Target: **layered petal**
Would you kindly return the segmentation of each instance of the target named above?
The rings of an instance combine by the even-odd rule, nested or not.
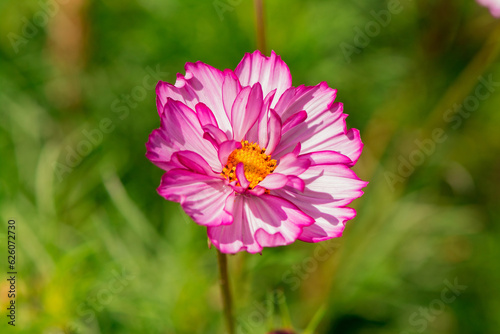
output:
[[[163,175],[161,183],[158,189],[158,193],[166,199],[172,201],[179,202],[186,213],[198,224],[206,226],[217,226],[230,224],[233,222],[232,209],[235,195],[233,191],[220,176],[209,176],[186,170],[180,169],[173,169]]]
[[[192,151],[203,157],[208,163],[214,171],[221,171],[222,167],[218,159],[217,151],[211,143],[203,138],[204,131],[200,124],[196,113],[181,102],[168,99],[161,117],[161,127],[152,133],[146,145],[147,149],[147,157],[158,166],[166,170],[170,170],[169,163],[173,154],[179,151]]]
[[[319,151],[336,151],[349,158],[351,161],[350,165],[354,165],[358,159],[361,153],[363,145],[360,138],[358,130],[354,129],[347,130],[345,120],[347,115],[343,113],[343,105],[340,103],[334,103],[326,111],[309,114],[305,121],[293,127],[283,134],[280,142],[275,151],[275,156],[278,157],[291,151],[299,142],[302,147],[301,153],[309,153]]]
[[[270,155],[275,151],[275,149],[280,142],[281,138],[281,130],[282,126],[280,117],[275,111],[271,109],[270,111],[268,123],[268,142],[266,148],[266,153]]]
[[[224,76],[222,90],[222,97],[223,101],[224,109],[230,122],[231,120],[231,112],[233,104],[242,88],[238,79],[232,70],[227,69],[223,73]]]
[[[187,71],[185,76],[178,74],[175,85],[160,81],[157,86],[156,90],[157,96],[157,104],[160,114],[162,113],[161,108],[165,106],[169,98],[175,100],[180,101],[193,110],[195,110],[197,104],[200,102],[204,103],[213,113],[221,130],[228,135],[231,133],[231,125],[228,117],[225,111],[222,94],[222,88],[225,76],[221,71],[201,62],[194,63],[186,63],[185,70]]]
[[[225,165],[231,152],[242,147],[241,143],[236,141],[231,140],[223,142],[219,147],[218,154],[218,156],[219,160],[222,165]]]
[[[271,111],[270,106],[276,92],[276,90],[274,90],[267,94],[267,95],[264,99],[259,117],[258,118],[257,122],[255,122],[253,126],[247,133],[245,137],[246,141],[258,143],[260,147],[267,147],[269,139],[269,119]]]
[[[281,96],[287,89],[291,87],[292,81],[291,75],[287,65],[282,61],[280,56],[276,55],[273,50],[270,57],[263,56],[260,51],[256,51],[251,54],[247,53],[235,69],[235,73],[239,80],[242,86],[251,86],[258,82],[261,84],[264,96],[276,89],[276,97]],[[270,105],[273,107],[277,104],[274,102]]]
[[[311,165],[311,161],[308,156],[298,157],[298,154],[295,152],[291,152],[283,156],[282,156],[279,162],[274,171],[275,173],[279,173],[287,175],[293,175],[297,176],[301,174]]]
[[[219,175],[214,172],[209,165],[203,158],[203,157],[196,153],[191,151],[178,151],[172,155],[170,163],[172,168],[179,169],[184,169],[200,174],[210,176],[214,176]]]
[[[361,189],[368,183],[359,179],[352,170],[345,165],[339,164],[334,164],[330,165],[313,165],[305,171],[299,177],[306,183],[303,192],[298,191],[289,187],[271,191],[271,194],[281,197],[295,204],[300,210],[315,219],[315,223],[304,228],[298,240],[309,242],[317,242],[335,237],[341,236],[346,221],[353,218],[356,214],[355,210],[346,206],[354,199],[360,197],[363,193]]]
[[[303,228],[313,223],[313,219],[298,209],[294,204],[281,198],[270,195],[264,194],[261,196],[236,196],[233,208],[233,224],[215,227],[210,227],[207,229],[210,240],[222,253],[234,253],[245,250],[250,253],[257,253],[261,252],[263,247],[272,247],[290,244],[301,234]]]
[[[335,100],[336,94],[336,90],[329,87],[326,82],[322,82],[315,86],[303,86],[289,88],[280,98],[274,109],[283,120],[287,120],[291,116],[301,111],[305,111],[310,119],[322,113],[331,107]]]
[[[233,140],[240,141],[245,137],[247,133],[255,124],[261,114],[263,102],[262,88],[260,84],[257,83],[251,87],[249,85],[241,90],[233,104],[231,112],[231,120],[233,132]]]

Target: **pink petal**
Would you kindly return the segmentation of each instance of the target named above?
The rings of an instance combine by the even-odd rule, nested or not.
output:
[[[207,140],[203,139],[203,132],[195,112],[180,102],[169,99],[166,104],[163,112],[161,116],[161,127],[153,132],[147,145],[148,149],[148,154],[154,159],[150,159],[154,162],[159,160],[168,162],[174,152],[181,151],[192,151],[200,155],[208,162],[212,169],[218,171],[222,169],[217,157],[217,152],[213,146]]]
[[[287,186],[288,186],[297,190],[301,192],[304,192],[305,188],[305,181],[304,181],[300,178],[296,176],[289,175],[288,177],[288,181]]]
[[[222,90],[222,94],[224,109],[230,122],[231,120],[231,110],[234,102],[238,94],[241,90],[241,86],[239,81],[233,71],[226,69],[223,73],[224,78],[223,83]]]
[[[261,112],[263,101],[262,90],[260,84],[258,83],[253,86],[243,88],[238,95],[232,107],[231,116],[233,132],[233,140],[240,141],[244,138],[248,131],[254,124],[257,120]]]
[[[288,179],[287,175],[280,174],[276,173],[273,173],[266,176],[263,181],[260,182],[259,185],[267,189],[278,189],[283,187],[288,183]]]
[[[270,57],[266,57],[261,54],[260,51],[256,51],[251,54],[247,53],[235,69],[235,73],[239,80],[242,86],[251,86],[258,82],[262,85],[263,95],[265,96],[276,88],[276,96],[280,96],[292,85],[292,80],[290,72],[286,64],[281,59],[281,57],[276,55],[273,50]],[[277,103],[275,102],[271,104],[272,108]]]
[[[275,94],[276,90],[274,90],[267,94],[267,95],[264,99],[261,110],[258,120],[246,134],[245,139],[251,142],[256,143],[262,148],[267,147],[269,136],[268,132],[268,128],[270,109],[270,105],[272,101]]]
[[[220,164],[216,163],[212,155],[217,152],[211,147],[210,143],[203,139],[203,135],[200,132],[199,124],[193,111],[184,106],[180,108],[173,100],[166,108],[169,110],[168,115],[161,114],[161,127],[152,132],[146,145],[147,150],[146,157],[159,167],[167,171],[173,167],[170,161],[172,154],[178,151],[192,151],[196,152],[205,158],[215,170],[220,169]],[[169,122],[175,123],[177,128],[174,130]],[[188,136],[192,139],[189,141],[185,140]],[[182,126],[178,125],[182,123]]]
[[[185,68],[186,72],[185,76],[178,74],[175,86],[164,82],[159,82],[157,86],[157,96],[158,104],[164,106],[169,98],[180,101],[193,110],[194,110],[197,103],[202,102],[212,111],[220,128],[227,134],[231,134],[231,125],[225,111],[222,96],[222,87],[224,79],[224,75],[221,71],[201,62],[194,63],[186,63]]]
[[[281,157],[273,173],[279,173],[287,175],[299,175],[305,171],[311,164],[311,160],[307,157],[298,157],[296,152],[291,152]]]
[[[201,128],[205,131],[204,136],[207,140],[207,135],[209,136],[211,141],[217,149],[219,145],[223,142],[227,141],[227,138],[225,133],[217,127],[213,125],[209,124],[206,125]]]
[[[304,122],[296,126],[288,131],[283,135],[279,144],[275,151],[274,157],[279,158],[280,156],[289,152],[300,142],[302,147],[302,153],[310,153],[318,151],[336,151],[346,156],[352,161],[351,166],[355,163],[359,157],[363,146],[359,137],[359,133],[356,129],[346,130],[345,118],[348,116],[342,112],[342,104],[338,103],[334,103],[329,109],[312,117],[308,117]]]
[[[264,194],[260,197],[250,196],[236,196],[233,209],[233,215],[234,219],[232,224],[223,226],[211,227],[207,229],[210,241],[223,253],[235,253],[245,250],[250,253],[257,253],[261,252],[263,247],[272,247],[290,244],[295,241],[300,234],[303,228],[313,223],[311,218],[299,210],[290,202],[275,196]]]
[[[287,118],[285,122],[283,123],[282,132],[283,133],[287,132],[289,130],[297,125],[298,125],[304,122],[307,118],[307,113],[303,110],[294,114]]]
[[[161,81],[158,82],[156,87],[157,103],[157,107],[160,117],[163,112],[163,110],[168,98],[178,101],[184,102],[189,101],[198,100],[196,93],[191,87],[190,85],[186,85],[186,81],[182,75],[178,74],[177,77],[176,83],[177,84],[173,85],[169,83]],[[194,109],[194,103],[191,107]]]
[[[263,181],[259,183],[259,186],[265,189],[270,190],[280,189],[287,186],[294,188],[300,191],[303,191],[305,186],[305,182],[297,176],[291,175],[286,175],[274,173],[267,176]]]
[[[164,174],[161,184],[158,189],[158,193],[166,199],[172,201],[179,202],[186,213],[198,224],[206,226],[215,226],[231,224],[233,220],[230,209],[234,200],[234,193],[231,188],[225,184],[225,180],[219,177],[208,176],[199,174],[185,170],[178,169],[174,169]]]
[[[146,144],[146,156],[150,161],[163,170],[167,171],[173,168],[170,162],[171,156],[176,150],[172,148],[173,144],[166,136],[164,131],[160,128],[153,131],[150,135],[147,143]]]
[[[368,182],[361,181],[354,172],[344,165],[319,165],[317,166],[312,166],[299,177],[305,181],[305,188],[303,192],[298,191],[287,187],[281,189],[270,191],[274,195],[279,196],[284,198],[295,204],[302,211],[315,219],[315,223],[311,226],[305,227],[299,239],[308,242],[316,242],[340,236],[344,228],[345,222],[355,216],[355,211],[351,208],[345,207],[354,199],[360,197],[363,193],[362,189]]]
[[[276,112],[285,120],[291,116],[303,110],[307,112],[308,118],[312,118],[330,108],[333,103],[334,103],[337,90],[330,88],[326,82],[322,82],[315,86],[300,86],[295,88],[291,88],[282,96],[280,98],[275,108]]]
[[[219,147],[218,156],[219,160],[222,165],[222,166],[226,165],[229,155],[236,149],[238,149],[242,147],[240,142],[239,142],[231,140],[229,141],[223,142]]]
[[[240,163],[237,164],[236,169],[236,175],[239,182],[242,188],[249,188],[247,187],[251,184],[250,183],[247,179],[244,173],[244,164],[240,162]]]
[[[326,207],[322,217],[316,217],[316,223],[304,229],[299,238],[301,241],[314,243],[327,240],[334,238],[341,237],[344,229],[345,229],[345,222],[352,219],[356,216],[356,210],[348,207]]]
[[[340,153],[333,151],[317,151],[319,152],[314,152],[302,155],[301,157],[308,159],[311,163],[311,165],[339,164],[353,165],[351,159],[344,155]]]
[[[292,153],[298,156],[300,154],[301,150],[301,146],[300,141],[293,150]]]
[[[270,116],[268,126],[269,137],[267,146],[266,147],[266,154],[270,155],[271,154],[272,154],[277,146],[280,142],[281,138],[281,120],[277,113],[273,110],[271,108],[270,112]]]
[[[201,174],[212,176],[219,175],[214,172],[205,160],[198,154],[194,152],[190,151],[180,151],[173,154],[170,162],[174,168],[182,169],[186,169],[192,171],[196,173]]]
[[[218,128],[217,120],[211,110],[204,104],[200,102],[195,106],[197,115],[200,123],[202,127],[206,125],[210,125],[214,126]]]

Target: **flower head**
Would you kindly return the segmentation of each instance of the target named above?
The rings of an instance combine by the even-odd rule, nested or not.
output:
[[[296,240],[315,242],[341,236],[346,221],[353,218],[356,213],[348,204],[363,194],[361,190],[367,183],[359,179],[351,169],[361,155],[362,145],[358,130],[346,128],[342,104],[335,101],[336,91],[323,82],[315,86],[293,87],[290,72],[286,64],[274,52],[267,58],[257,51],[251,54],[246,54],[234,71],[228,69],[221,71],[201,62],[187,63],[185,76],[178,74],[175,85],[160,81],[157,86],[157,105],[162,127],[153,131],[146,146],[148,159],[165,171],[157,192],[168,200],[179,202],[185,211],[197,224],[206,226],[210,242],[223,253],[234,253],[245,250],[251,253],[261,252],[263,248],[290,244]]]
[[[488,8],[490,11],[491,15],[497,18],[500,18],[500,0],[477,0],[478,3],[483,6]]]

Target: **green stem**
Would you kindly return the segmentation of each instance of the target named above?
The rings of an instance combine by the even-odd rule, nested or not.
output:
[[[227,258],[226,254],[222,253],[217,249],[217,254],[219,269],[220,279],[219,283],[221,288],[221,293],[223,302],[224,314],[228,334],[235,334],[234,325],[232,311],[232,301],[229,283],[227,268]]]
[[[267,54],[266,45],[265,31],[264,16],[263,0],[254,0],[254,4],[256,16],[256,28],[257,48],[265,55]]]

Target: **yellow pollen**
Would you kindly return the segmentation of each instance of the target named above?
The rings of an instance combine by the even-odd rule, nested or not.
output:
[[[236,166],[241,162],[244,166],[244,173],[246,178],[250,183],[248,188],[252,189],[269,174],[273,172],[276,167],[277,161],[273,159],[268,155],[265,154],[265,148],[261,149],[259,145],[255,143],[250,143],[247,141],[241,141],[242,147],[233,151],[229,156],[226,164],[222,171],[221,175],[225,177],[231,182],[237,180],[236,173]],[[241,185],[238,181],[236,185]]]

